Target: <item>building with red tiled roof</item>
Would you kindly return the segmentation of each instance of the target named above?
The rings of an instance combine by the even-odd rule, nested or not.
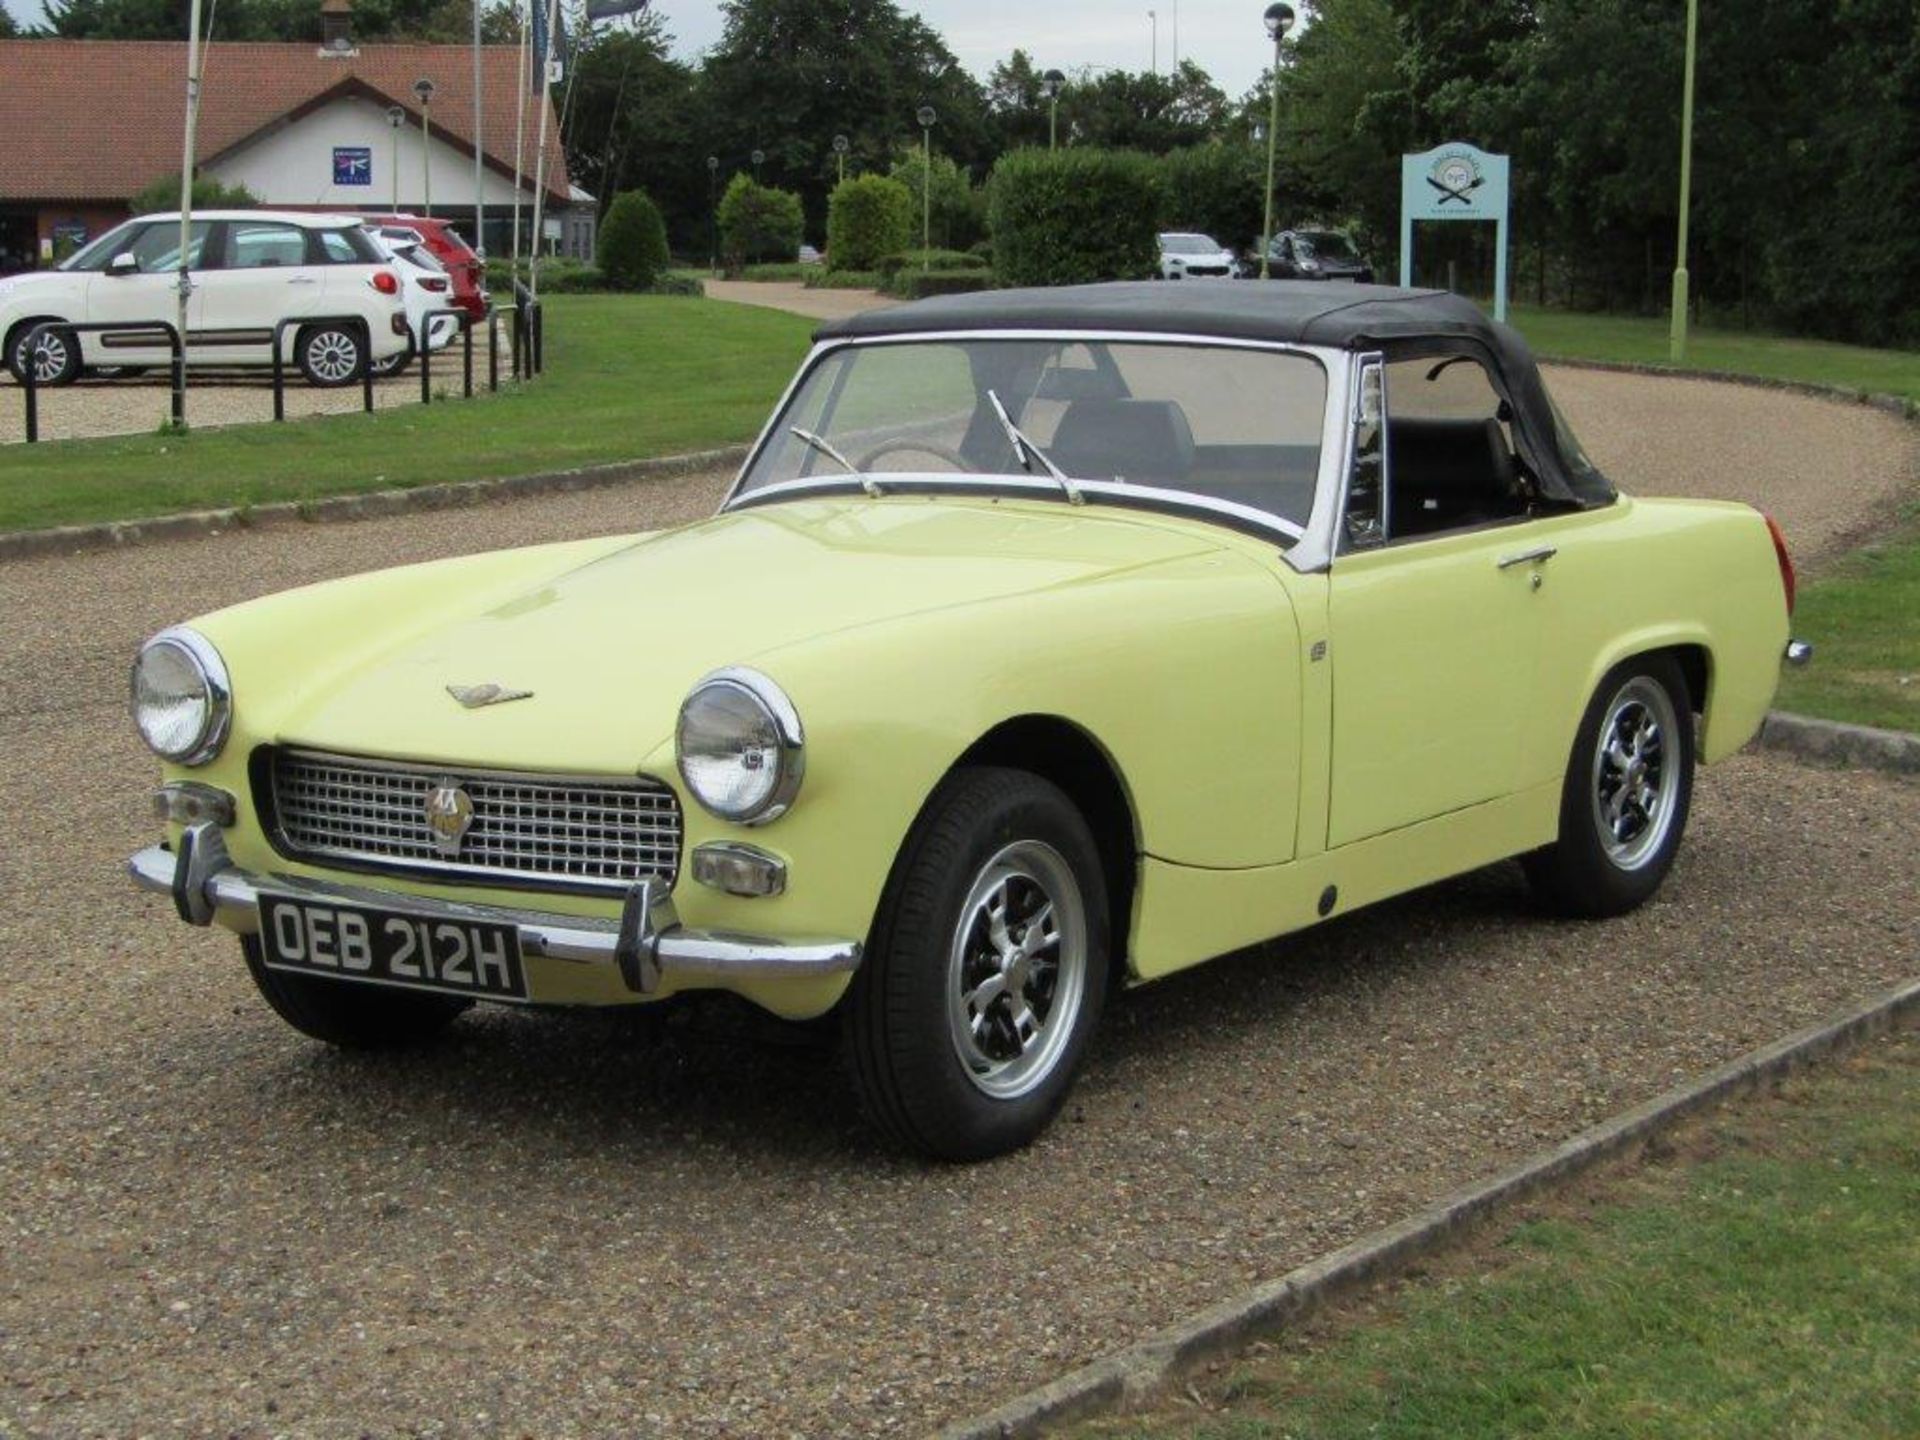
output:
[[[216,43],[205,46],[196,153],[198,173],[250,189],[265,206],[371,213],[424,212],[428,206],[473,238],[476,147],[486,241],[495,254],[505,254],[516,202],[522,210],[522,247],[530,244],[540,95],[530,92],[518,146],[523,177],[515,189],[518,48],[481,47],[482,133],[474,135],[474,52],[466,45],[354,43],[348,0],[324,0],[322,43]],[[154,181],[179,171],[184,128],[186,46],[183,42],[30,39],[0,41],[0,267],[61,251],[127,216],[129,198]],[[552,110],[548,113],[545,179],[549,245],[572,253],[591,243],[592,200],[572,187]],[[425,111],[414,87],[424,78],[434,85]]]

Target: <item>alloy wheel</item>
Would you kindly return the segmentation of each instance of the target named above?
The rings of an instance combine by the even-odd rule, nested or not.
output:
[[[1613,696],[1599,730],[1592,766],[1590,791],[1594,823],[1608,859],[1621,870],[1636,870],[1659,851],[1673,822],[1683,772],[1679,754],[1679,717],[1668,689],[1650,677],[1641,674],[1628,680]]]
[[[1089,944],[1084,901],[1070,865],[1051,845],[1024,839],[1002,848],[980,869],[962,905],[951,940],[946,992],[950,1033],[955,1050],[972,1085],[994,1099],[1011,1100],[1032,1092],[1053,1073],[1068,1045],[1087,992]]]

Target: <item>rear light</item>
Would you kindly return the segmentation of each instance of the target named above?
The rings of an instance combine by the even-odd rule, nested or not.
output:
[[[421,285],[430,292],[437,293],[445,293],[449,287],[447,279],[439,277],[429,277],[421,280]]]
[[[400,287],[398,279],[390,271],[377,270],[369,278],[369,283],[379,293],[390,296],[399,294]]]
[[[1790,617],[1795,609],[1797,584],[1795,572],[1782,531],[1775,520],[1769,515],[1763,515],[1775,550],[1788,613]]]

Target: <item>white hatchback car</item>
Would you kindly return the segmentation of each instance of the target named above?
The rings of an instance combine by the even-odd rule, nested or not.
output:
[[[391,261],[402,282],[402,295],[410,332],[408,345],[398,354],[374,361],[374,373],[382,378],[401,373],[419,351],[421,334],[427,335],[427,348],[436,351],[446,348],[460,332],[466,312],[453,304],[452,279],[440,261],[428,249],[416,233],[410,241],[401,237],[410,233],[394,227],[366,227],[376,244]]]
[[[1163,233],[1158,236],[1160,278],[1174,280],[1186,278],[1232,278],[1238,274],[1238,264],[1235,256],[1208,235],[1194,233]]]
[[[313,316],[311,323],[290,326],[285,354],[314,386],[339,386],[357,380],[363,356],[372,364],[408,349],[408,329],[399,276],[356,217],[290,212],[246,210],[196,212],[190,226],[187,358],[192,365],[263,366],[271,364],[273,332],[282,320]],[[39,385],[71,384],[87,368],[135,369],[169,364],[170,350],[156,337],[59,329],[43,330],[37,347],[27,344],[37,322],[175,322],[181,227],[178,214],[140,216],[108,231],[55,269],[0,280],[0,330],[6,367],[20,380],[30,362]]]

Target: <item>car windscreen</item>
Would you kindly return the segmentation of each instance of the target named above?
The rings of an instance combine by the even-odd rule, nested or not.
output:
[[[1180,254],[1218,254],[1222,248],[1209,237],[1198,235],[1165,235],[1160,237],[1161,247],[1165,253]]]
[[[114,256],[125,249],[131,236],[148,222],[136,221],[125,222],[111,229],[59,264],[56,268],[63,271],[80,272],[104,270]]]
[[[1331,232],[1302,232],[1297,237],[1309,252],[1328,259],[1350,259],[1355,257],[1355,251],[1345,236]]]
[[[795,482],[845,483],[850,473],[909,478],[919,487],[962,490],[1008,476],[1049,478],[1045,466],[1016,447],[998,411],[1069,478],[1098,487],[1101,499],[1151,501],[1169,494],[1277,521],[1282,532],[1297,533],[1312,511],[1327,398],[1327,373],[1314,356],[1296,351],[1180,341],[1061,339],[932,339],[847,346],[828,352],[806,373],[741,482],[740,497]]]

